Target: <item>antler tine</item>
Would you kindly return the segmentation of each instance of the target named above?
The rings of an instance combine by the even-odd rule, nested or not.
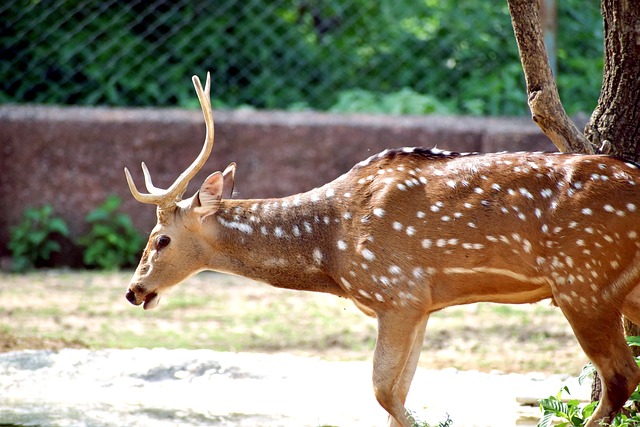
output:
[[[145,194],[144,193],[140,193],[135,184],[128,169],[125,166],[124,170],[128,185],[131,192],[135,199],[142,203],[153,204],[159,204],[162,198],[162,195],[149,193]],[[143,162],[143,172],[146,167]]]
[[[214,125],[212,108],[210,98],[210,73],[208,72],[204,91],[198,77],[193,75],[192,79],[204,116],[206,128],[206,134],[203,147],[197,158],[193,162],[177,179],[167,190],[160,189],[153,185],[148,169],[143,162],[142,165],[146,186],[149,193],[145,194],[139,192],[136,187],[127,168],[125,168],[125,173],[130,190],[135,199],[143,203],[155,204],[162,208],[173,205],[180,200],[186,189],[189,182],[203,166],[207,160],[211,152],[214,141]]]
[[[145,163],[146,162],[142,162],[141,165],[143,171],[145,183],[145,185],[149,193],[150,194],[154,195],[158,195],[162,194],[163,190],[154,186],[148,169]]]
[[[193,76],[192,80],[201,105],[206,126],[206,133],[204,145],[199,155],[189,167],[184,171],[167,191],[167,201],[169,204],[174,203],[179,200],[186,189],[189,182],[202,167],[207,160],[211,152],[214,141],[214,125],[212,108],[209,95],[210,85],[210,73],[208,72],[205,86],[207,91],[204,92],[198,76]]]

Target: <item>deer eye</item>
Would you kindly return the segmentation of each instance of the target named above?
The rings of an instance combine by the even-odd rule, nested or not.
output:
[[[162,235],[157,238],[156,243],[156,250],[159,250],[169,245],[171,241],[170,237],[165,235]]]

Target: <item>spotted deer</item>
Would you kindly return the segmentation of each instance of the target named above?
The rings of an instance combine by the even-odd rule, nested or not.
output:
[[[201,270],[214,270],[243,276],[282,288],[329,293],[352,300],[363,312],[377,319],[378,329],[373,361],[373,383],[376,399],[389,414],[389,426],[409,426],[413,423],[404,406],[423,344],[426,325],[430,314],[450,306],[480,302],[523,304],[549,299],[564,313],[586,355],[591,359],[603,381],[603,398],[587,426],[594,427],[613,418],[640,381],[640,372],[624,340],[621,314],[640,324],[640,172],[637,165],[607,156],[537,153],[461,154],[434,149],[410,148],[386,150],[357,164],[350,171],[320,188],[283,198],[232,200],[235,164],[208,176],[193,197],[181,199],[188,182],[202,168],[213,147],[214,132],[208,75],[204,91],[197,76],[192,80],[202,107],[207,130],[204,145],[195,162],[166,190],[154,187],[147,167],[142,164],[148,194],[139,192],[125,167],[127,182],[134,197],[140,202],[157,205],[157,221],[125,296],[132,304],[154,309],[163,292]]]

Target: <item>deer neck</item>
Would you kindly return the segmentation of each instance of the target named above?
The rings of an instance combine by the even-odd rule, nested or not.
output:
[[[324,292],[340,295],[344,293],[331,277],[331,271],[334,263],[328,242],[335,240],[335,235],[340,232],[335,210],[328,201],[322,201],[311,192],[280,199],[238,200],[224,200],[219,211],[212,219],[216,224],[213,228],[215,232],[211,239],[211,245],[215,247],[216,256],[208,267],[213,270],[236,274],[283,288]]]

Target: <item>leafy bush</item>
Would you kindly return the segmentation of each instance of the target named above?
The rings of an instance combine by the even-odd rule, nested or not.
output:
[[[0,102],[130,106],[180,106],[198,108],[197,102],[187,82],[191,74],[212,71],[214,105],[234,108],[247,105],[262,109],[329,109],[341,104],[356,91],[376,97],[393,96],[406,88],[452,108],[451,113],[494,115],[527,115],[524,81],[506,2],[439,0],[325,0],[318,2],[305,0],[245,1],[162,0],[121,2],[106,0],[32,2],[21,0],[0,7],[0,57],[8,59],[0,62]],[[567,113],[590,112],[597,101],[602,74],[603,24],[598,2],[567,0],[558,3],[558,85]],[[400,97],[391,111],[402,111],[408,99]]]
[[[438,423],[437,426],[432,426],[431,424],[421,421],[416,421],[413,425],[413,427],[452,427],[453,423],[451,419],[447,413],[445,420]]]
[[[540,400],[540,408],[543,414],[536,427],[552,427],[552,422],[554,417],[564,420],[555,427],[583,427],[588,419],[593,413],[598,403],[598,401],[583,405],[576,399],[571,399],[565,402],[562,399],[562,392],[570,393],[569,388],[565,386],[554,396]],[[640,401],[640,385],[632,394],[621,412],[606,426],[615,427],[637,427],[640,423],[640,414],[635,409]],[[587,364],[578,378],[580,385],[586,378],[593,377],[595,370],[592,364]],[[627,337],[627,341],[630,346],[640,346],[640,337]],[[636,358],[636,362],[640,365],[640,358]]]
[[[116,196],[109,196],[104,203],[87,215],[85,219],[91,226],[89,233],[79,238],[78,243],[84,247],[83,260],[86,265],[92,267],[98,267],[102,269],[116,269],[122,267],[127,267],[135,265],[145,242],[143,238],[135,229],[129,216],[117,211],[121,204],[120,198]]]
[[[21,272],[31,269],[42,263],[50,260],[51,255],[61,250],[60,243],[54,239],[58,236],[68,237],[69,231],[63,219],[53,216],[53,207],[47,204],[41,208],[27,208],[24,212],[22,221],[17,226],[10,228],[10,240],[8,246],[12,256],[12,267],[14,271]]]
[[[353,90],[341,92],[338,97],[337,103],[329,109],[329,111],[347,113],[371,113],[396,115],[450,114],[455,110],[452,106],[444,103],[431,96],[418,93],[408,88],[403,88],[400,91],[388,94],[379,94],[361,90]]]

